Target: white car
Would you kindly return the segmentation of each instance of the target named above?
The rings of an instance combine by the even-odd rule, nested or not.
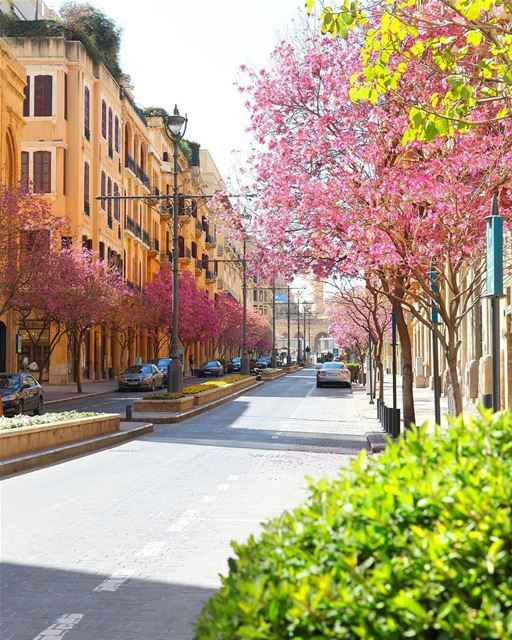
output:
[[[317,370],[316,381],[316,386],[321,387],[325,385],[336,385],[345,386],[351,388],[351,372],[345,365],[343,362],[326,362]]]

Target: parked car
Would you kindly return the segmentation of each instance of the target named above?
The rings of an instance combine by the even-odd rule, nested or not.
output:
[[[233,357],[232,359],[227,362],[226,367],[227,372],[240,372],[241,368],[241,357]]]
[[[2,399],[4,415],[9,416],[18,414],[22,414],[28,411],[33,411],[34,415],[42,415],[44,400],[42,386],[35,379],[32,375],[24,373],[0,373],[0,394]]]
[[[137,389],[146,388],[152,391],[163,388],[163,375],[155,364],[147,364],[139,365],[132,365],[120,374],[118,386],[119,390],[132,389]]]
[[[349,370],[343,362],[326,362],[317,370],[316,379],[316,386],[320,387],[331,384],[351,387],[351,374]]]
[[[166,385],[167,381],[167,377],[168,367],[169,363],[173,360],[170,358],[160,358],[149,361],[149,364],[154,364],[159,370],[163,377],[163,384]]]
[[[209,360],[196,369],[196,375],[199,377],[213,376],[218,377],[222,376],[224,373],[224,369],[222,365],[219,361],[215,360]]]
[[[261,356],[256,360],[255,364],[256,368],[263,369],[270,368],[271,366],[271,356]]]

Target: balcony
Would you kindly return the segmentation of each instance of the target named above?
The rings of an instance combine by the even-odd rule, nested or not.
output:
[[[179,259],[179,261],[183,263],[184,264],[188,264],[192,256],[191,254],[191,250],[190,248],[186,248],[183,252],[180,252]]]
[[[215,235],[208,232],[206,234],[206,243],[208,247],[208,248],[212,248],[216,246],[216,239]]]
[[[206,281],[211,283],[215,282],[217,277],[216,274],[212,271],[207,270],[206,273]]]
[[[203,269],[203,262],[201,259],[195,258],[195,266],[196,274],[199,275],[202,273]]]
[[[149,252],[148,251],[150,257],[158,257],[160,254],[160,248],[159,241],[158,239],[154,239],[151,243],[150,247]]]
[[[125,167],[129,169],[135,176],[136,174],[136,166],[134,158],[128,154],[126,154],[125,157]]]
[[[127,216],[126,219],[126,224],[125,228],[136,237],[140,239],[142,238],[142,230],[139,224],[135,223],[135,222],[131,217]]]
[[[137,177],[148,190],[150,189],[150,181],[149,177],[143,170],[141,166],[137,165],[135,169],[135,174]]]
[[[200,237],[199,236],[203,233],[203,227],[201,221],[197,220],[195,222],[195,226],[196,236]]]
[[[151,246],[150,237],[149,233],[147,231],[143,230],[142,233],[142,242],[149,247]]]
[[[217,254],[218,256],[222,256],[224,253],[224,245],[218,245],[217,248]]]

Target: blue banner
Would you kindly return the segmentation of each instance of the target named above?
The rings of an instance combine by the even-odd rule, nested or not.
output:
[[[431,289],[434,295],[437,295],[439,291],[438,287],[436,283],[437,278],[437,274],[433,267],[431,267],[431,271],[429,273],[431,284]],[[433,298],[431,298],[431,320],[433,324],[439,324],[439,315],[437,306]]]
[[[503,220],[502,216],[496,215],[492,215],[486,218],[487,226],[487,296],[503,296]]]

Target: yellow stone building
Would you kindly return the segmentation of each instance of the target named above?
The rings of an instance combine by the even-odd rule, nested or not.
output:
[[[5,40],[0,37],[0,183],[7,185],[17,184],[20,176],[21,142],[23,126],[23,107],[25,80],[26,73],[24,67],[16,58]],[[16,342],[16,320],[13,312],[9,312],[0,317],[0,371],[15,370],[17,365]]]

